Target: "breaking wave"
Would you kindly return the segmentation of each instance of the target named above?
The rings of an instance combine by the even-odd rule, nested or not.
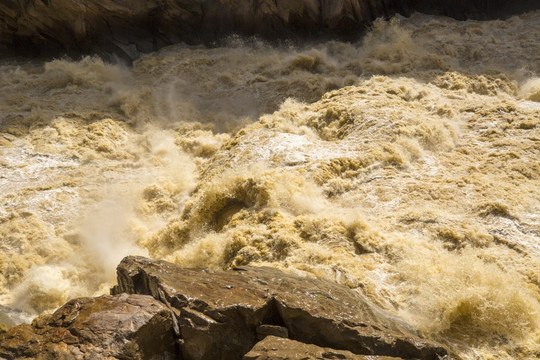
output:
[[[191,267],[228,268],[248,264],[273,266],[306,276],[323,277],[356,289],[384,309],[409,321],[423,336],[443,342],[466,359],[530,359],[540,357],[540,70],[539,11],[502,21],[476,22],[420,15],[377,22],[360,43],[326,42],[302,46],[231,37],[222,47],[210,48],[175,45],[142,57],[129,68],[90,57],[77,61],[58,59],[50,62],[5,60],[0,64],[0,293],[3,315],[19,320],[53,309],[72,297],[105,293],[114,281],[114,268],[124,255],[141,254]]]

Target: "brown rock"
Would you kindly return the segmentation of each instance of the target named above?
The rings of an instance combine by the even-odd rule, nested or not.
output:
[[[381,356],[365,355],[358,355],[348,351],[342,351],[328,348],[324,348],[311,344],[307,344],[292,340],[273,336],[268,336],[263,340],[256,344],[252,350],[243,357],[243,360],[281,360],[285,359],[292,360],[308,360],[331,359],[354,360],[400,360],[401,358]]]
[[[388,356],[403,359],[439,359],[447,356],[447,351],[439,345],[422,339],[415,335],[404,322],[383,312],[354,291],[327,281],[300,277],[284,273],[273,268],[261,267],[238,268],[234,271],[211,271],[184,269],[163,261],[155,261],[140,257],[126,257],[118,267],[118,284],[111,291],[114,295],[71,300],[53,314],[40,316],[30,325],[19,325],[0,333],[0,359],[174,359],[240,359],[249,352],[246,358],[274,359],[283,358],[318,358],[389,360]],[[255,346],[261,337],[267,338]]]
[[[257,328],[263,324],[286,327],[291,338],[303,342],[331,348],[351,351],[356,354],[394,356],[409,359],[438,359],[448,352],[440,345],[421,339],[400,319],[390,316],[374,306],[357,293],[345,287],[323,280],[298,277],[267,267],[245,267],[226,272],[222,271],[212,272],[202,270],[184,269],[167,262],[150,260],[142,257],[126,257],[118,267],[118,286],[112,289],[112,294],[127,293],[148,294],[178,310],[176,314],[179,335],[182,339],[181,349],[184,359],[239,359],[257,343]]]
[[[280,326],[263,324],[263,325],[258,326],[256,330],[258,340],[261,340],[270,335],[279,337],[284,338],[288,338],[288,329],[284,327]]]
[[[116,296],[103,296],[95,298],[81,298],[69,301],[52,315],[39,317],[30,325],[15,326],[0,336],[0,358],[11,359],[84,359],[175,359],[175,347],[170,310],[163,304],[148,296],[123,294]]]

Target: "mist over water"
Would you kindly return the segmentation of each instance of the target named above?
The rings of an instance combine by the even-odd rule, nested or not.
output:
[[[130,67],[105,63],[94,56],[75,61],[60,59],[49,62],[5,59],[0,64],[0,303],[30,317],[57,308],[70,298],[106,293],[115,280],[115,267],[124,255],[138,254],[171,261],[183,266],[222,269],[243,265],[268,265],[306,276],[323,277],[355,289],[392,314],[403,318],[425,337],[442,342],[464,359],[534,359],[540,357],[540,35],[540,11],[502,21],[476,22],[420,15],[377,22],[360,43],[324,42],[302,46],[291,44],[272,45],[256,39],[231,38],[216,48],[172,46],[142,57]]]

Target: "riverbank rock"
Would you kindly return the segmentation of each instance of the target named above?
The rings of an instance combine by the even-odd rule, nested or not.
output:
[[[539,8],[538,0],[517,0],[510,2],[499,0],[488,1],[480,0],[460,1],[442,0],[436,1],[414,0],[286,0],[133,0],[128,2],[121,0],[3,0],[0,4],[0,46],[7,50],[17,50],[28,55],[48,55],[66,52],[74,55],[84,53],[105,53],[133,59],[143,52],[153,51],[163,46],[180,42],[197,43],[208,43],[232,33],[247,35],[258,35],[270,39],[295,36],[337,36],[351,38],[357,37],[376,17],[388,17],[398,13],[408,15],[415,10],[431,14],[452,16],[458,19],[484,19],[508,16]]]
[[[165,305],[149,296],[120,294],[116,296],[103,296],[95,298],[82,298],[71,300],[51,315],[36,318],[32,324],[13,327],[0,336],[0,359],[124,359],[174,359],[176,351],[172,328],[171,313]]]
[[[125,258],[117,268],[118,284],[111,291],[112,295],[72,300],[51,315],[38,317],[32,324],[13,327],[0,335],[0,358],[9,359],[174,359],[196,360],[211,359],[277,359],[289,354],[304,354],[306,359],[411,359],[430,360],[451,359],[448,351],[440,345],[423,339],[414,334],[405,322],[382,311],[371,304],[359,294],[343,286],[319,279],[299,277],[268,267],[243,267],[228,271],[213,271],[181,268],[171,263],[130,256]]]
[[[292,340],[273,336],[269,336],[255,345],[251,351],[243,357],[243,360],[280,360],[284,359],[293,360],[309,360],[330,359],[353,360],[400,360],[394,357],[364,355],[357,355],[348,351],[343,351],[327,348],[320,347],[310,344],[306,344]]]
[[[264,324],[285,327],[291,339],[320,346],[350,351],[356,354],[393,356],[409,359],[438,359],[448,354],[442,346],[421,339],[413,334],[404,322],[388,315],[373,306],[359,294],[345,287],[324,280],[294,276],[269,267],[247,267],[237,268],[233,271],[221,271],[211,272],[203,270],[183,269],[167,262],[150,260],[142,257],[126,257],[118,267],[118,285],[112,289],[112,294],[131,293],[150,295],[175,309],[179,335],[182,339],[181,350],[185,359],[239,359],[257,343],[257,328]]]

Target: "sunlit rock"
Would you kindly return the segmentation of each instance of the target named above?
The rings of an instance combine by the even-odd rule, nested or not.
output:
[[[95,298],[80,298],[71,300],[50,316],[44,315],[35,319],[32,325],[21,325],[10,329],[0,336],[0,358],[11,359],[33,358],[38,359],[75,359],[79,358],[104,359],[150,359],[157,355],[159,359],[175,359],[175,350],[172,329],[171,313],[165,305],[148,296],[122,294],[117,296],[103,296]]]
[[[312,344],[307,344],[292,340],[273,336],[269,336],[255,345],[253,349],[243,357],[243,360],[279,360],[283,359],[296,360],[342,359],[343,360],[398,360],[402,358],[380,356],[362,355],[358,355],[350,352],[327,348],[323,348]]]
[[[300,277],[284,273],[276,269],[267,267],[243,267],[230,271],[212,271],[185,269],[164,261],[156,261],[141,257],[126,257],[117,268],[119,285],[111,291],[116,294],[124,292],[151,295],[174,308],[177,320],[182,352],[185,359],[237,359],[250,350],[257,341],[257,329],[261,324],[276,325],[286,328],[291,339],[321,346],[348,350],[356,354],[398,356],[409,359],[436,359],[448,353],[442,346],[417,337],[402,320],[388,315],[373,305],[357,293],[343,286],[319,279]]]

